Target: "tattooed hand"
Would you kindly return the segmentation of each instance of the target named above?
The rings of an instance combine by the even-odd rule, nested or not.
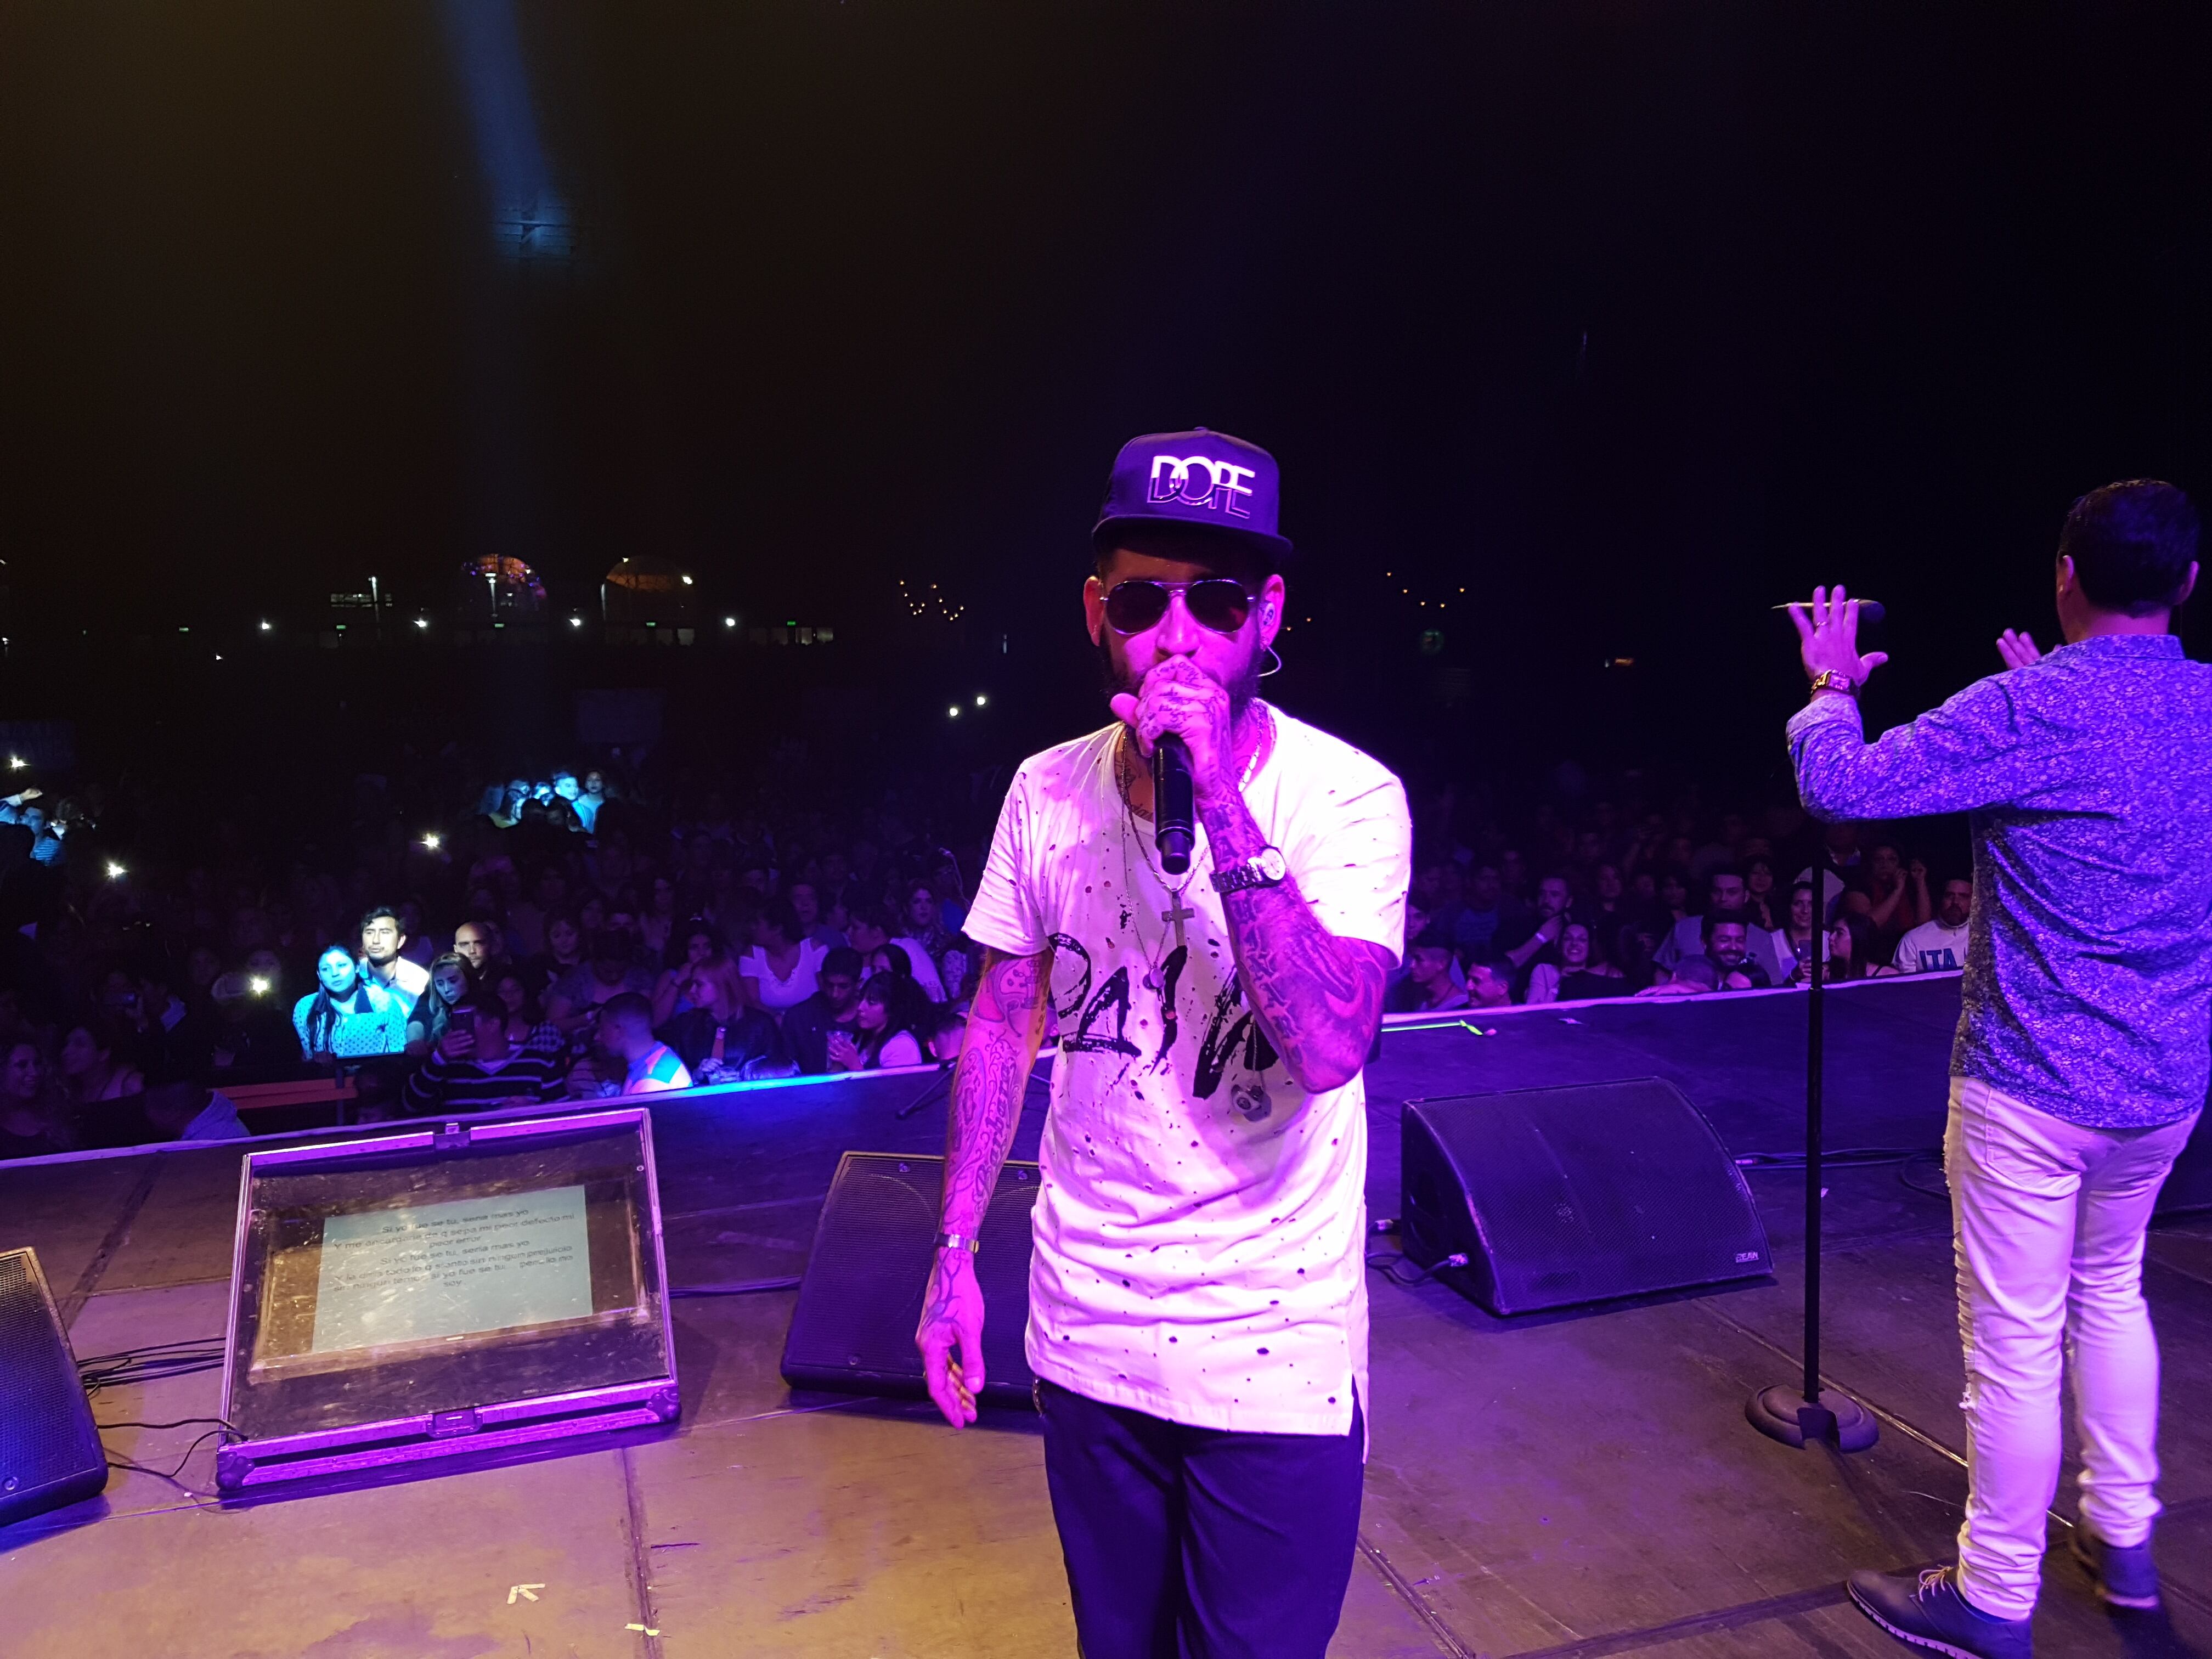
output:
[[[977,1237],[1018,1121],[1022,1102],[1043,1028],[1051,961],[1050,952],[1021,958],[986,949],[952,1088],[940,1230],[966,1238]],[[937,1250],[916,1334],[929,1395],[956,1429],[975,1422],[986,1374],[981,1343],[985,1310],[971,1253],[963,1247]]]
[[[923,1358],[927,1393],[956,1429],[977,1421],[976,1395],[987,1382],[981,1343],[986,1308],[970,1253],[963,1248],[937,1250],[916,1338]]]
[[[1140,752],[1148,759],[1163,732],[1181,736],[1188,750],[1194,793],[1201,800],[1233,790],[1237,745],[1231,715],[1231,701],[1227,689],[1185,656],[1170,656],[1146,673],[1139,695],[1118,694],[1110,699],[1111,708],[1135,733]]]

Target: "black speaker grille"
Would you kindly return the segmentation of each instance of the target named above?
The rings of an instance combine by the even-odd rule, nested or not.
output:
[[[107,1471],[103,1450],[74,1361],[33,1251],[27,1249],[0,1254],[0,1525],[95,1494],[105,1488]]]
[[[1679,1091],[1660,1079],[1640,1079],[1409,1103],[1402,1146],[1407,1249],[1426,1265],[1459,1250],[1472,1257],[1470,1269],[1448,1277],[1494,1313],[1516,1313],[1765,1275],[1771,1269],[1767,1242],[1744,1180],[1705,1118]]]
[[[794,1385],[863,1393],[919,1395],[924,1392],[921,1363],[914,1342],[939,1211],[943,1158],[849,1152],[843,1157],[820,1216],[787,1340],[781,1374]],[[987,1400],[1001,1405],[1027,1401],[1033,1379],[1024,1353],[1031,1211],[1039,1186],[1036,1164],[1010,1163],[1003,1169],[981,1231],[977,1269],[986,1303],[984,1343]]]

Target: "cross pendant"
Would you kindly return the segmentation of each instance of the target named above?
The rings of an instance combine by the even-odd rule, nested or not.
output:
[[[1198,913],[1194,909],[1184,907],[1179,895],[1170,895],[1170,908],[1162,913],[1162,921],[1173,926],[1177,950],[1187,948],[1184,925],[1187,920],[1194,918]]]

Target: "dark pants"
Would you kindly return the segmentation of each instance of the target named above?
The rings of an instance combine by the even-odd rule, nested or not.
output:
[[[1346,1436],[1231,1432],[1176,1425],[1129,1408],[1107,1405],[1040,1381],[1048,1481],[1066,1562],[1083,1659],[1322,1659],[1338,1622],[1352,1565],[1362,1489],[1364,1430],[1358,1401]]]

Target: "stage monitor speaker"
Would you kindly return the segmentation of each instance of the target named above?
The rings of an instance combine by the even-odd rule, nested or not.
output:
[[[1771,1264],[1767,1238],[1744,1178],[1708,1122],[1682,1092],[1662,1079],[1650,1078],[1408,1102],[1401,1125],[1402,1244],[1408,1257],[1428,1267],[1464,1253],[1466,1267],[1440,1267],[1437,1276],[1495,1315],[1514,1315],[1768,1275]]]
[[[789,1328],[781,1372],[793,1387],[918,1397],[926,1395],[921,1362],[915,1341],[939,1216],[944,1160],[940,1158],[849,1152],[843,1155],[823,1207]],[[1034,1379],[1024,1356],[1031,1209],[1040,1184],[1036,1164],[1006,1164],[981,1229],[976,1267],[985,1301],[985,1402],[1000,1405],[1028,1404]]]
[[[105,1453],[58,1311],[33,1251],[27,1248],[0,1254],[0,1526],[94,1496],[105,1490],[108,1473]]]

